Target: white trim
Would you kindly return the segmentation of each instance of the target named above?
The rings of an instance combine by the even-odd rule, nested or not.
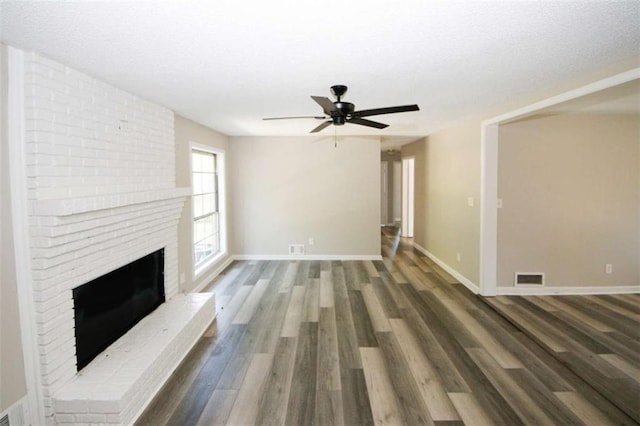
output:
[[[310,255],[268,255],[233,255],[234,260],[340,260],[349,261],[354,260],[365,261],[369,260],[373,261],[382,260],[382,255],[318,255],[314,254]]]
[[[481,175],[480,246],[480,293],[485,296],[492,296],[496,294],[497,276],[497,239],[498,217],[497,207],[498,189],[498,125],[482,125],[481,130]]]
[[[190,291],[192,293],[196,293],[200,292],[208,285],[228,267],[234,260],[234,256],[229,256],[225,254],[226,258],[205,278],[204,278],[200,284]]]
[[[8,79],[7,102],[7,134],[11,199],[11,208],[14,242],[16,275],[20,323],[28,403],[28,410],[32,424],[45,424],[45,413],[40,368],[31,274],[30,242],[26,172],[24,97],[24,51],[7,46],[7,73]]]
[[[589,295],[622,294],[636,294],[640,293],[640,286],[614,286],[610,287],[600,286],[591,286],[571,287],[563,286],[561,287],[523,286],[517,287],[497,287],[497,295]]]
[[[456,279],[462,284],[475,294],[480,293],[480,288],[474,283],[467,278],[456,270],[427,250],[414,242],[413,246],[419,251],[429,258],[444,270],[451,275]]]
[[[481,208],[480,241],[480,294],[487,296],[497,295],[497,209],[498,187],[497,177],[498,169],[498,126],[509,121],[527,116],[545,108],[635,80],[640,79],[640,67],[595,82],[561,94],[494,117],[481,122]]]
[[[226,192],[226,151],[223,149],[209,146],[190,141],[189,148],[189,166],[190,186],[193,191],[193,174],[192,155],[194,150],[198,150],[204,152],[216,155],[216,171],[217,177],[218,207],[219,221],[218,228],[220,251],[211,259],[206,263],[197,267],[194,265],[194,243],[193,238],[194,210],[193,195],[190,195],[191,206],[190,219],[190,226],[191,230],[190,235],[191,264],[193,280],[199,279],[212,265],[222,257],[227,255],[228,246],[227,213],[228,206]]]
[[[584,96],[629,82],[640,78],[640,67],[639,67],[586,85],[543,100],[483,121],[481,125],[501,124],[511,120],[518,119],[554,105]]]

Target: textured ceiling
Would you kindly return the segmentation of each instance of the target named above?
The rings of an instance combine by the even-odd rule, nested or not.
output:
[[[405,140],[426,135],[465,116],[562,86],[571,80],[640,54],[640,1],[602,2],[446,2],[411,0],[399,2],[375,0],[309,1],[280,0],[260,1],[220,0],[213,1],[75,2],[0,2],[2,42],[21,48],[36,51],[169,108],[182,115],[229,135],[303,135],[318,124],[316,120],[262,121],[262,117],[320,114],[320,108],[308,96],[330,96],[329,86],[343,83],[350,87],[345,99],[360,109],[417,103],[422,111],[374,117],[390,126],[383,131],[350,124],[337,129],[338,134],[383,135],[388,141],[399,135]],[[322,132],[333,135],[333,127]]]

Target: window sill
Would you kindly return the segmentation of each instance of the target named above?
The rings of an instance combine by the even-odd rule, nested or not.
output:
[[[194,281],[202,277],[205,272],[210,269],[217,263],[229,255],[226,251],[222,251],[214,256],[205,263],[197,267],[194,271]]]

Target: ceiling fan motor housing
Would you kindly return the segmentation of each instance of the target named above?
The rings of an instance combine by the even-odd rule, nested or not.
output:
[[[335,110],[331,112],[331,116],[334,124],[337,125],[345,125],[346,119],[350,118],[352,114],[355,110],[355,105],[351,103],[338,101],[339,102],[334,102]]]

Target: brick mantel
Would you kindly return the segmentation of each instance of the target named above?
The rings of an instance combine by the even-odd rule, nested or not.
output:
[[[163,190],[136,192],[123,194],[67,199],[38,200],[32,201],[31,210],[32,214],[38,216],[64,216],[120,207],[129,205],[153,202],[188,196],[191,194],[191,188],[176,188]]]

